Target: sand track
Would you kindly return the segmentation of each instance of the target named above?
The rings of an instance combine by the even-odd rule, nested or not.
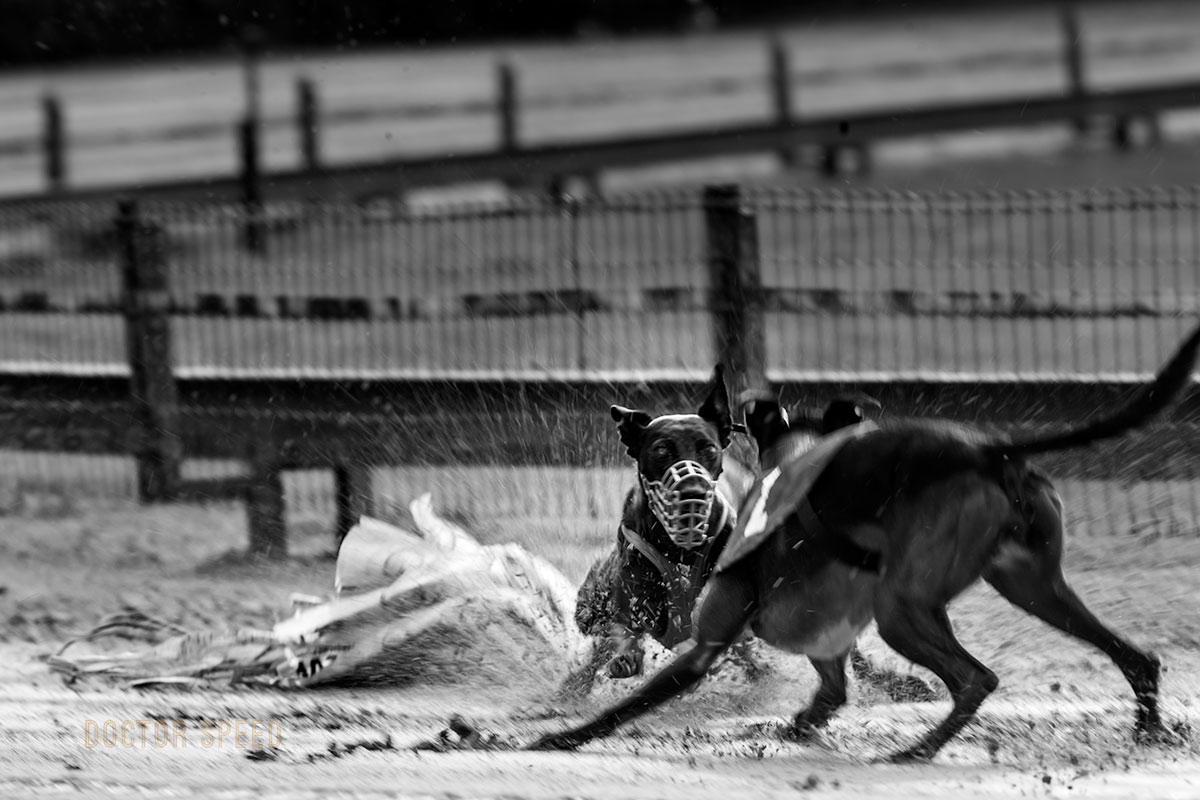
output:
[[[130,600],[157,608],[159,615],[196,629],[223,620],[238,624],[268,623],[292,591],[319,593],[328,590],[333,562],[315,556],[328,544],[326,538],[296,536],[297,559],[288,565],[212,568],[213,556],[245,541],[237,516],[221,507],[102,510],[59,520],[0,517],[0,703],[0,797],[423,797],[588,798],[813,797],[1123,797],[1200,797],[1200,735],[1175,746],[1138,747],[1131,739],[1132,697],[1108,661],[1008,606],[988,588],[974,588],[952,605],[949,613],[964,644],[1001,676],[1001,688],[984,706],[979,719],[929,766],[876,766],[871,760],[909,742],[946,712],[946,704],[896,705],[853,683],[850,704],[818,742],[805,746],[778,741],[770,726],[795,711],[816,685],[810,667],[795,659],[772,657],[773,671],[752,687],[733,673],[719,674],[663,711],[575,754],[506,752],[414,753],[409,748],[434,736],[454,713],[519,742],[593,712],[625,688],[601,685],[588,702],[547,715],[548,683],[537,666],[504,660],[504,654],[465,649],[460,657],[489,668],[425,674],[419,682],[296,692],[260,690],[132,690],[98,682],[67,687],[38,658]],[[1194,613],[1200,578],[1194,567],[1200,548],[1192,533],[1141,537],[1075,532],[1068,536],[1067,575],[1100,616],[1134,640],[1161,653],[1165,663],[1163,710],[1169,721],[1200,729],[1193,676],[1200,670],[1200,622]],[[87,722],[182,719],[188,735],[185,747],[87,746]],[[283,738],[264,760],[254,760],[230,737],[206,749],[200,726],[222,722],[277,722]],[[870,634],[863,645],[874,658],[905,668]],[[578,566],[562,553],[560,567],[577,580]]]

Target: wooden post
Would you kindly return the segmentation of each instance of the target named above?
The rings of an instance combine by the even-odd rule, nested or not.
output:
[[[1086,96],[1081,35],[1076,0],[1063,0],[1058,7],[1063,40],[1063,55],[1067,76],[1067,90],[1070,97],[1080,101]],[[1072,124],[1078,134],[1086,134],[1088,127],[1088,120],[1085,115],[1074,118]]]
[[[301,151],[301,159],[303,168],[308,171],[316,171],[320,167],[319,144],[319,126],[318,101],[314,84],[309,78],[299,78],[296,83],[297,97],[297,125]]]
[[[140,221],[135,201],[123,200],[119,203],[116,227],[122,265],[127,346],[131,377],[130,386],[136,430],[133,452],[137,462],[137,488],[140,501],[146,503],[172,501],[180,491],[182,451],[175,423],[178,411],[178,395],[172,367],[168,283],[161,229]]]
[[[61,104],[55,95],[45,95],[42,99],[43,121],[43,145],[46,185],[52,191],[59,191],[64,188],[66,175],[65,158],[65,129]]]
[[[782,40],[776,39],[771,42],[769,69],[770,93],[772,98],[775,123],[781,127],[787,127],[793,120],[793,108],[791,91],[790,58],[786,45]],[[787,147],[779,151],[779,157],[782,164],[788,168],[794,167],[799,160],[794,149]]]
[[[262,28],[254,24],[245,26],[241,31],[240,40],[243,58],[243,72],[245,103],[245,116],[256,121],[261,117],[261,95],[260,60],[263,48],[265,34]]]
[[[373,514],[373,497],[372,474],[370,467],[361,463],[350,463],[336,465],[334,471],[337,513],[336,528],[336,545],[339,546],[346,535],[360,521],[361,516]]]
[[[276,560],[286,559],[288,552],[288,546],[285,513],[286,508],[281,466],[273,456],[270,447],[251,454],[251,472],[246,494],[247,520],[249,535],[249,555]]]
[[[245,218],[243,229],[243,246],[251,252],[260,253],[265,249],[265,240],[261,226],[262,206],[261,178],[259,165],[258,124],[251,118],[247,117],[238,125],[238,136],[241,161],[241,191]]]
[[[517,149],[517,91],[515,70],[511,64],[501,62],[497,67],[497,96],[498,132],[498,147],[501,152],[511,152]]]
[[[254,25],[249,25],[242,30],[241,37],[245,91],[245,112],[238,131],[241,171],[242,194],[246,217],[244,229],[244,245],[249,251],[257,253],[264,249],[265,242],[261,225],[262,202],[259,140],[261,131],[261,98],[260,59],[264,37],[262,29]]]
[[[704,193],[704,209],[714,335],[717,359],[725,365],[730,375],[730,389],[734,398],[746,388],[762,388],[766,386],[765,364],[766,358],[764,297],[761,284],[757,223],[753,213],[743,208],[740,190],[736,185],[708,186]]]

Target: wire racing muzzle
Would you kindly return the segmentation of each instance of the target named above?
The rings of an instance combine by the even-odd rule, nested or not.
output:
[[[683,460],[674,463],[665,471],[660,481],[649,481],[644,476],[640,476],[642,486],[652,511],[674,544],[681,548],[690,550],[702,545],[708,540],[710,516],[714,505],[716,484],[711,474],[703,465],[691,460]]]

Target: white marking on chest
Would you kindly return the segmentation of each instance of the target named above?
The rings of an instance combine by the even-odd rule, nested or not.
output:
[[[1027,548],[1015,542],[1006,541],[999,546],[992,560],[993,565],[1002,569],[1010,570],[1022,564],[1028,565],[1032,558],[1031,554]]]
[[[814,620],[795,619],[791,610],[782,617],[770,617],[760,620],[753,625],[753,632],[767,643],[785,651],[817,658],[833,658],[847,652],[870,620],[869,614],[860,624],[847,616],[822,623]]]
[[[750,538],[762,532],[765,527],[767,520],[766,506],[771,488],[781,475],[781,470],[777,468],[766,475],[763,479],[760,493],[744,530],[744,538]]]
[[[864,626],[857,626],[851,623],[849,619],[842,619],[833,624],[826,627],[812,640],[803,644],[801,650],[805,655],[818,658],[833,658],[848,651]]]

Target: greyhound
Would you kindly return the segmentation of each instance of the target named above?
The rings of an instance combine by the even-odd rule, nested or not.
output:
[[[629,678],[642,674],[644,654],[643,641],[647,635],[669,650],[689,639],[695,606],[737,522],[734,509],[754,484],[750,468],[735,457],[726,457],[733,432],[749,432],[754,437],[763,467],[778,461],[779,441],[789,431],[805,431],[817,437],[863,422],[863,405],[880,405],[870,398],[835,398],[823,411],[809,410],[789,416],[782,408],[761,402],[760,394],[744,393],[743,409],[751,430],[732,421],[722,366],[716,366],[708,395],[694,414],[671,414],[655,417],[617,405],[609,408],[628,454],[637,464],[637,483],[627,492],[614,547],[593,564],[578,592],[575,620],[582,633],[600,639],[587,663],[567,677],[557,696],[564,699],[586,694],[601,667],[613,678]],[[924,680],[877,668],[856,650],[851,656],[855,676],[881,688],[894,700],[931,700],[932,692]],[[762,670],[745,638],[734,647],[733,653],[753,678]],[[787,447],[806,447],[812,440],[793,435]]]
[[[697,619],[696,643],[629,696],[578,727],[540,737],[529,750],[574,749],[651,710],[701,681],[716,658],[750,627],[759,638],[779,648],[809,656],[822,681],[810,704],[796,715],[784,733],[801,741],[823,727],[846,700],[845,660],[857,636],[873,617],[884,640],[902,656],[933,671],[947,686],[953,702],[951,713],[916,743],[891,755],[893,763],[929,760],[972,719],[983,701],[998,686],[998,676],[969,654],[955,638],[946,610],[947,604],[981,577],[1014,605],[1107,654],[1124,675],[1136,697],[1135,737],[1171,739],[1158,710],[1160,661],[1109,629],[1085,607],[1062,575],[1063,505],[1050,480],[1026,461],[1027,456],[1081,446],[1133,430],[1173,404],[1189,383],[1200,345],[1198,326],[1153,380],[1122,408],[1093,422],[1052,434],[1021,437],[991,435],[946,420],[904,420],[885,425],[855,426],[828,438],[804,456],[787,459],[758,481],[744,503],[735,534],[717,566]],[[853,567],[831,554],[839,540],[877,557],[877,569]]]
[[[644,655],[642,637],[649,635],[670,649],[691,636],[692,610],[734,527],[737,504],[753,484],[753,475],[734,460],[727,470],[723,453],[729,446],[734,428],[722,367],[716,366],[708,395],[695,414],[669,414],[656,417],[615,404],[609,409],[628,454],[637,463],[637,481],[626,495],[614,547],[593,565],[579,590],[575,618],[582,633],[602,639],[591,662],[567,680],[576,693],[589,687],[601,660],[610,677],[625,678],[641,675]]]

